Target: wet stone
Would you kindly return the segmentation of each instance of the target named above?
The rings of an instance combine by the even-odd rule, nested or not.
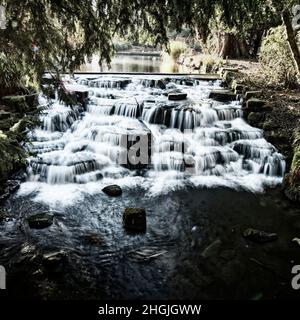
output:
[[[122,190],[120,186],[116,185],[109,185],[102,189],[103,192],[109,196],[113,197],[117,197],[122,195]]]
[[[168,96],[168,100],[172,101],[176,101],[185,100],[187,98],[187,94],[185,93],[169,93]]]
[[[89,233],[91,234],[86,234],[81,236],[80,238],[82,242],[84,245],[95,246],[100,246],[105,245],[105,241],[102,236],[99,235],[95,233]]]
[[[123,223],[126,230],[132,232],[145,232],[146,230],[146,212],[144,208],[126,208],[123,214]]]
[[[235,101],[236,99],[236,94],[229,90],[212,90],[209,95],[209,98],[220,102],[226,102]]]
[[[49,270],[54,270],[58,267],[62,265],[66,260],[67,254],[68,253],[63,250],[57,250],[59,251],[54,251],[48,252],[43,254],[42,258],[42,262],[44,266],[45,267]]]
[[[27,220],[28,224],[31,229],[43,229],[48,227],[52,225],[53,223],[53,219],[54,219],[53,215],[52,215],[45,213],[38,213],[40,214],[33,215],[27,218]]]
[[[244,238],[258,243],[264,243],[274,241],[278,239],[278,235],[275,233],[268,233],[264,231],[248,228],[243,233]]]

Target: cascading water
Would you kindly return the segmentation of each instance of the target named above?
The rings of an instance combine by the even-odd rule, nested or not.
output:
[[[285,171],[285,162],[283,156],[263,138],[263,132],[246,124],[242,118],[241,104],[237,101],[225,104],[208,99],[209,93],[214,88],[220,89],[219,83],[201,81],[191,78],[184,79],[177,77],[165,79],[153,76],[129,76],[102,76],[95,79],[79,77],[70,85],[74,87],[79,86],[89,91],[89,100],[84,110],[80,107],[68,107],[56,100],[47,103],[41,96],[41,103],[48,104],[42,116],[42,126],[31,133],[31,143],[28,148],[37,154],[29,158],[28,181],[22,185],[20,195],[33,190],[41,192],[46,184],[48,192],[51,185],[55,191],[58,186],[81,185],[83,192],[98,190],[109,183],[117,183],[124,187],[140,187],[149,190],[149,194],[155,194],[190,185],[197,186],[219,185],[261,191],[265,185],[280,183]],[[127,157],[127,149],[122,142],[123,137],[148,137],[152,135],[152,148],[151,161],[148,166],[144,166],[142,172],[136,167],[127,165],[119,160]],[[179,101],[168,101],[168,93],[186,92],[189,98]],[[57,193],[57,200],[63,197]]]

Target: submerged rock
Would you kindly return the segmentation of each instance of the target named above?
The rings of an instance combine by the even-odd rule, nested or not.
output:
[[[205,248],[201,254],[202,257],[205,258],[210,258],[218,255],[219,252],[222,245],[222,243],[220,239],[217,239],[207,247]]]
[[[144,208],[126,208],[123,214],[123,223],[126,230],[133,232],[145,232],[146,230],[146,212]]]
[[[103,192],[108,195],[112,197],[117,197],[122,195],[122,190],[120,186],[116,185],[109,185],[102,189]]]
[[[58,267],[62,265],[66,260],[67,256],[67,252],[63,250],[60,250],[56,251],[48,252],[42,255],[42,262],[43,264],[49,271],[54,270]]]
[[[40,214],[33,215],[27,218],[27,221],[30,228],[35,229],[43,229],[48,227],[52,225],[53,223],[54,216],[46,213],[38,213]]]
[[[268,233],[260,230],[256,230],[251,228],[247,228],[243,233],[244,239],[245,237],[248,241],[249,240],[260,243],[264,243],[274,241],[278,239],[278,235],[275,233]]]
[[[104,238],[95,233],[89,233],[91,234],[87,234],[83,235],[80,237],[83,244],[91,246],[100,246],[105,245],[105,241]]]

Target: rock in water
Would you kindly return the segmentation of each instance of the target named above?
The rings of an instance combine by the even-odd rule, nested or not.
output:
[[[33,215],[27,218],[28,223],[30,228],[35,229],[43,229],[48,227],[52,225],[54,216],[46,213],[38,213],[40,214]]]
[[[146,230],[146,212],[144,208],[126,208],[123,214],[123,221],[125,229],[132,232],[145,232]]]
[[[232,91],[228,90],[212,90],[209,95],[209,98],[220,102],[224,102],[235,101],[237,97]]]
[[[183,100],[187,99],[187,94],[185,93],[169,93],[168,98],[168,100],[172,101],[176,101]]]
[[[103,192],[108,195],[113,197],[117,197],[122,195],[122,190],[120,186],[116,185],[109,185],[102,189]]]
[[[249,228],[250,229],[246,229],[243,233],[244,238],[245,238],[252,241],[260,243],[264,243],[277,240],[278,239],[278,235],[275,233],[269,233],[262,231]]]
[[[43,266],[48,270],[46,271],[58,271],[57,267],[62,267],[66,261],[67,257],[67,252],[63,250],[60,250],[56,251],[48,252],[42,255],[42,262]]]

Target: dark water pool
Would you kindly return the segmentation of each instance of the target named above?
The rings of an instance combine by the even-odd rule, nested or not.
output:
[[[42,230],[33,230],[28,227],[26,217],[31,214],[49,210],[49,208],[25,198],[12,197],[6,204],[8,218],[0,227],[1,238],[0,243],[1,252],[0,263],[6,267],[8,274],[7,292],[9,297],[29,298],[58,299],[80,298],[87,299],[167,299],[171,298],[204,299],[238,299],[299,297],[298,293],[291,288],[291,269],[293,265],[300,264],[300,248],[290,240],[300,234],[300,211],[284,200],[278,190],[268,191],[264,196],[218,188],[179,191],[152,199],[148,199],[146,194],[137,191],[125,192],[121,198],[111,199],[102,194],[92,197],[86,196],[85,200],[55,212],[55,222],[50,228]],[[147,212],[147,234],[135,235],[126,233],[122,225],[122,215],[124,208],[130,206],[145,207]],[[250,227],[278,233],[279,237],[277,241],[265,244],[258,244],[246,241],[242,236],[242,231]],[[50,263],[45,260],[45,254],[51,253],[61,251],[57,261]]]

